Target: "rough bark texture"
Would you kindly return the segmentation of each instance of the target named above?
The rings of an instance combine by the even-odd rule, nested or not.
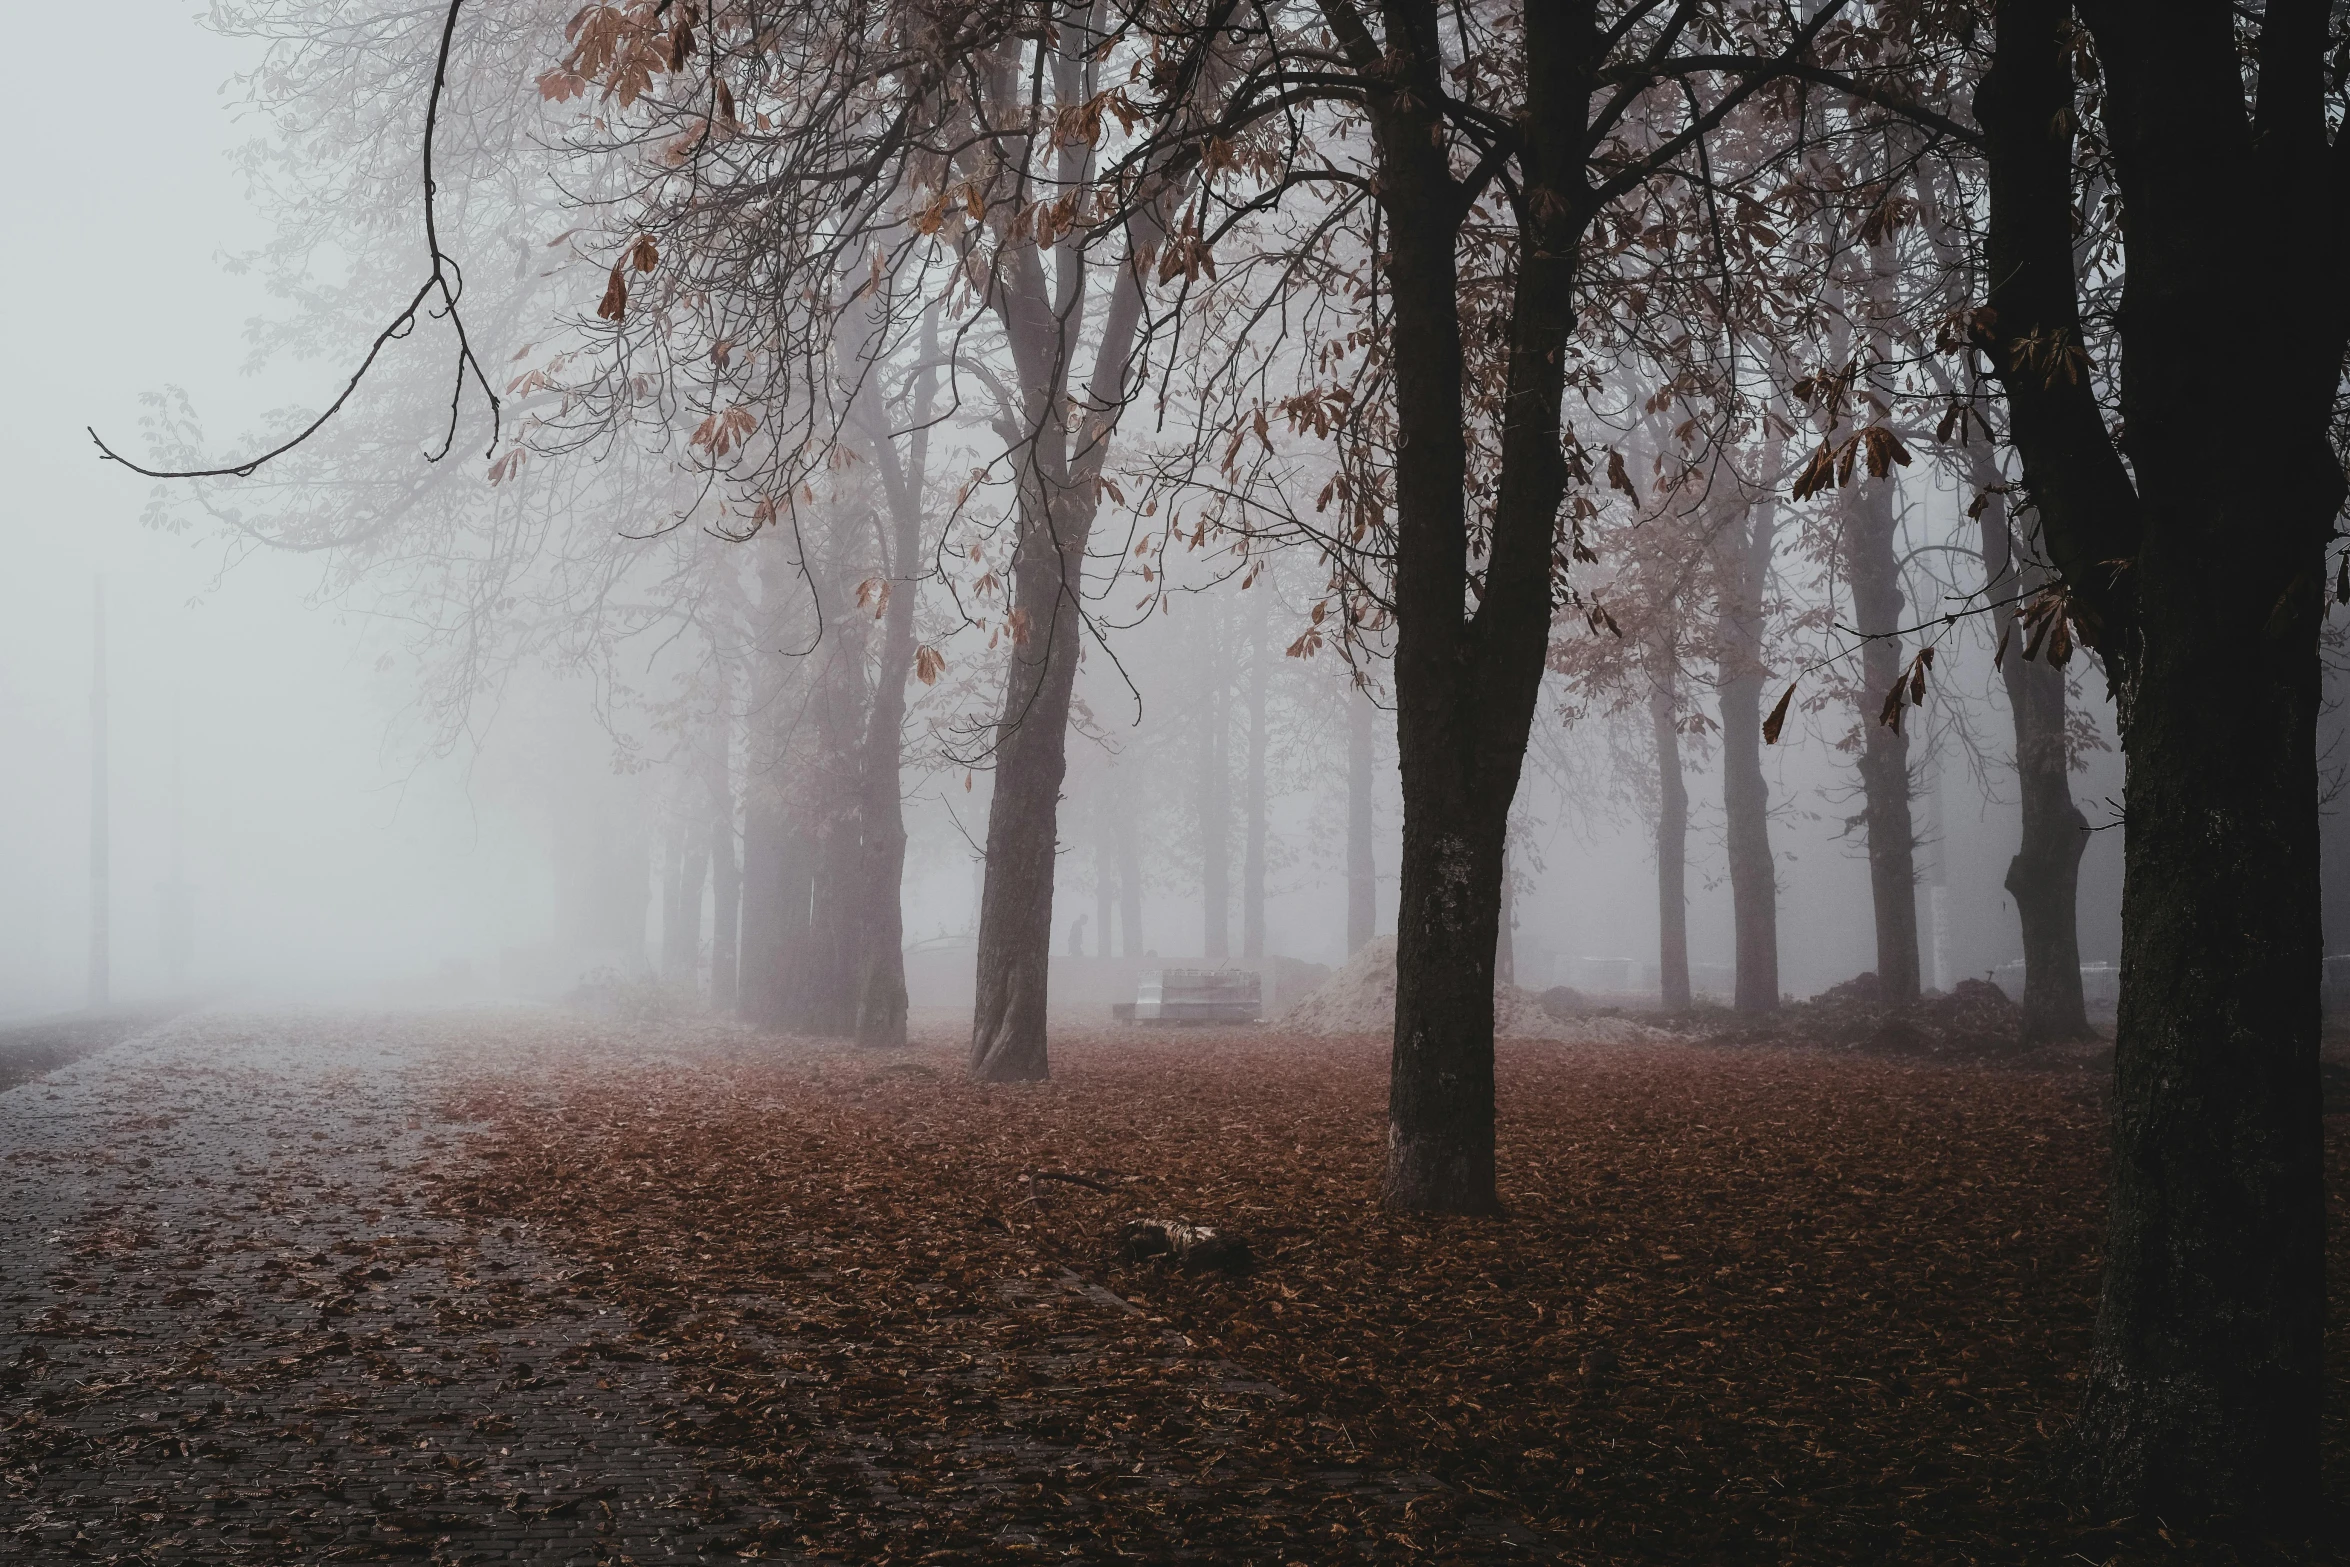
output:
[[[1525,195],[1507,337],[1499,470],[1494,483],[1482,595],[1470,611],[1464,377],[1455,240],[1466,207],[1437,130],[1447,71],[1436,7],[1389,5],[1380,88],[1367,98],[1381,199],[1392,235],[1387,265],[1398,445],[1395,462],[1395,683],[1405,816],[1400,877],[1396,1010],[1385,1203],[1419,1212],[1489,1212],[1498,1207],[1494,1170],[1493,989],[1506,827],[1548,647],[1555,526],[1567,479],[1560,414],[1579,240],[1593,206],[1579,146],[1598,44],[1588,6],[1530,7],[1523,13],[1528,99],[1517,156]]]
[[[913,386],[908,417],[914,428],[904,457],[876,398],[868,394],[863,403],[890,523],[885,579],[890,585],[871,707],[863,740],[859,806],[863,853],[855,1038],[864,1047],[896,1047],[905,1044],[908,1001],[904,964],[903,883],[907,839],[900,782],[908,680],[912,678],[917,651],[914,616],[922,563],[922,505],[927,472],[927,428],[935,398],[937,343],[935,306],[925,316],[921,347],[925,363]]]
[[[2323,681],[2324,704],[2319,721],[2316,744],[2320,772],[2321,820],[2320,878],[2325,952],[2330,956],[2350,952],[2350,671],[2344,668],[2350,653],[2329,638]],[[2330,1011],[2342,1011],[2350,998],[2330,991],[2325,1000]]]
[[[1514,934],[1516,926],[1515,911],[1515,880],[1505,840],[1497,931],[1495,962],[1495,978],[1497,986],[1514,986],[1517,982]]]
[[[866,717],[870,709],[866,625],[862,617],[844,613],[851,596],[845,581],[833,585],[827,617],[833,628],[811,659],[817,664],[810,713],[812,726],[790,772],[794,813],[812,843],[812,881],[808,909],[795,926],[794,957],[787,965],[786,1027],[793,1032],[822,1038],[853,1038],[857,1030],[868,928],[876,899],[868,853]]]
[[[1779,1006],[1775,866],[1770,845],[1768,787],[1761,765],[1762,703],[1766,694],[1762,652],[1766,590],[1775,542],[1776,506],[1766,498],[1751,505],[1738,525],[1725,529],[1724,584],[1717,627],[1719,709],[1722,739],[1725,838],[1733,905],[1735,952],[1734,1007],[1743,1014],[1766,1013]],[[1776,448],[1766,454],[1764,472],[1777,471]]]
[[[2071,798],[2065,740],[2067,678],[2044,658],[2025,660],[2020,599],[2046,586],[2047,572],[2034,560],[2019,561],[2005,498],[1986,488],[1979,520],[1989,602],[2007,606],[1998,612],[2005,655],[1999,665],[2011,712],[2020,800],[2021,842],[2003,881],[2017,908],[2025,957],[2022,1038],[2032,1044],[2091,1037],[2081,980],[2077,924],[2078,865],[2088,843],[2088,823]],[[1977,473],[1980,483],[1996,478],[1993,473]]]
[[[1351,955],[1376,934],[1376,887],[1374,849],[1375,746],[1374,711],[1368,694],[1358,688],[1348,696],[1347,807],[1346,863],[1347,871],[1347,950]]]
[[[1876,972],[1883,1002],[1898,1006],[1917,1000],[1920,990],[1915,851],[1907,738],[1900,728],[1879,721],[1880,707],[1904,668],[1903,646],[1897,634],[1903,602],[1895,546],[1894,482],[1889,478],[1864,480],[1853,493],[1845,521],[1844,549],[1857,627],[1865,639],[1860,656],[1861,684],[1856,696],[1862,730],[1861,776],[1876,946]]]
[[[990,305],[1003,322],[1024,397],[1025,439],[1013,456],[1019,473],[1020,540],[1011,573],[1016,625],[997,740],[977,947],[977,990],[969,1071],[981,1081],[1034,1081],[1048,1075],[1046,1015],[1059,793],[1065,773],[1065,738],[1082,622],[1080,591],[1085,547],[1098,503],[1096,484],[1127,393],[1128,367],[1140,332],[1143,300],[1137,255],[1153,250],[1163,229],[1155,208],[1132,219],[1103,316],[1090,382],[1082,398],[1071,398],[1069,364],[1080,324],[1086,261],[1079,245],[1063,243],[1050,288],[1034,245],[1010,246],[990,290]],[[1083,30],[1069,28],[1056,67],[1056,89],[1064,105],[1082,103]],[[1071,189],[1085,170],[1069,160],[1062,171]],[[1063,159],[1087,157],[1074,138]]]
[[[1046,516],[1029,525],[1013,575],[1016,606],[1028,611],[1027,635],[1012,648],[1003,717],[999,720],[977,948],[977,998],[971,1059],[972,1076],[994,1082],[1042,1080],[1047,1074],[1046,1013],[1059,794],[1065,771],[1064,741],[1078,650],[1077,576],[1082,566],[1082,535],[1066,517],[1057,526]]]
[[[2090,1499],[2107,1509],[2180,1519],[2234,1514],[2273,1533],[2311,1519],[2317,1502],[2324,1304],[2321,1104],[2318,1077],[2317,639],[2327,539],[2344,490],[2326,428],[2342,366],[2345,155],[2325,139],[2325,6],[2273,3],[2262,16],[2257,112],[2247,106],[2230,8],[2083,5],[2105,78],[2104,122],[2121,189],[2128,271],[2119,323],[2121,412],[2137,483],[2134,491],[2080,378],[2048,373],[2048,347],[2079,343],[2069,228],[2071,51],[2063,5],[2003,3],[1995,66],[1976,101],[1990,147],[1992,350],[2049,548],[2118,692],[2128,778],[2122,984],[2112,1110],[2114,1161],[2107,1267],[2076,1450]]]
[[[1669,639],[1660,637],[1650,648],[1649,704],[1658,768],[1659,802],[1656,830],[1656,854],[1659,908],[1659,976],[1661,1005],[1668,1011],[1687,1011],[1692,1004],[1688,951],[1685,858],[1689,800],[1680,756],[1677,652]]]

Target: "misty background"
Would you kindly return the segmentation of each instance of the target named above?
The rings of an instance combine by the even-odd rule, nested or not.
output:
[[[18,249],[27,259],[0,427],[10,482],[1,500],[15,587],[0,623],[0,826],[0,1016],[77,1007],[87,988],[93,581],[104,577],[109,639],[114,994],[411,1001],[503,994],[521,982],[513,954],[559,948],[595,801],[658,782],[615,772],[612,740],[583,681],[522,671],[469,715],[467,740],[439,755],[405,628],[382,604],[334,585],[318,556],[230,546],[214,531],[161,532],[141,522],[152,484],[98,459],[83,426],[137,445],[142,393],[184,386],[220,436],[269,425],[269,410],[324,401],[345,372],[342,358],[277,355],[251,369],[249,324],[288,313],[244,261],[270,238],[233,155],[262,129],[222,85],[258,59],[257,47],[204,29],[199,6],[149,6],[108,40],[108,109],[78,71],[30,71],[5,112],[21,147]],[[1545,694],[1513,829],[1518,983],[1609,989],[1653,983],[1657,914],[1650,830],[1601,719],[1567,720],[1560,692]],[[1145,840],[1144,947],[1169,962],[1202,957],[1202,906],[1185,792],[1162,775],[1186,752],[1189,678],[1229,587],[1179,601],[1128,665],[1134,692],[1093,657],[1078,682],[1095,735],[1073,739],[1054,948],[1064,952],[1073,920],[1095,910],[1084,818],[1090,788],[1132,791]],[[1941,987],[2021,958],[2014,915],[2000,884],[2018,836],[2003,711],[1979,637],[1940,675],[1918,731],[1934,744],[1919,773],[1920,864],[1944,892],[1921,891],[1927,984]],[[1345,950],[1343,668],[1335,658],[1280,659],[1295,623],[1283,620],[1273,640],[1267,943],[1270,953],[1335,964]],[[1847,719],[1798,720],[1766,758],[1780,867],[1782,985],[1804,996],[1873,966],[1867,869],[1850,760],[1833,747]],[[968,1002],[968,956],[987,780],[939,764],[908,772],[907,943],[942,956],[908,967],[914,1006]],[[1690,941],[1699,992],[1726,992],[1732,942],[1714,765],[1691,755]],[[2119,830],[2096,832],[2081,867],[2079,929],[2084,963],[2110,962],[2118,953]],[[1380,929],[1392,930],[1397,812],[1389,721],[1381,715]],[[22,18],[34,59],[67,60],[86,47],[87,17],[51,8]],[[2089,755],[2073,790],[2094,825],[2112,821],[2120,764],[2111,749]],[[191,893],[192,939],[182,973],[168,953],[164,892],[177,864]],[[1964,532],[1955,497],[1910,478],[1913,527]],[[2111,737],[2100,680],[2076,662],[2080,698]],[[1157,788],[1116,780],[1112,759],[1153,757]],[[655,856],[646,864],[644,948],[660,938]]]

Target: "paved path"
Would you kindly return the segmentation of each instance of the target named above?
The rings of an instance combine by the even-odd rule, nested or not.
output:
[[[426,1213],[421,1176],[463,1129],[434,1119],[437,1083],[459,1063],[478,1068],[484,1040],[532,1032],[529,1014],[507,1014],[494,1031],[462,1015],[249,1017],[209,1014],[180,1019],[0,1094],[0,1558],[13,1562],[384,1559],[553,1563],[700,1559],[704,1542],[755,1521],[761,1504],[659,1436],[652,1425],[670,1406],[662,1367],[585,1358],[612,1311],[513,1227],[471,1232]]]

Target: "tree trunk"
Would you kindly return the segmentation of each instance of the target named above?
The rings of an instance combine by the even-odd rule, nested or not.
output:
[[[1199,746],[1199,802],[1197,810],[1201,842],[1201,873],[1203,904],[1203,953],[1209,962],[1220,962],[1229,957],[1229,903],[1228,784],[1229,715],[1227,709],[1228,685],[1222,660],[1211,660],[1214,682],[1204,700],[1203,734]]]
[[[2027,660],[2019,599],[2046,586],[2046,570],[2035,563],[2017,561],[2014,534],[2004,495],[1988,487],[1998,476],[1987,455],[1976,464],[1976,483],[1984,487],[1979,523],[1989,602],[2006,604],[1998,613],[2003,648],[2000,671],[2010,704],[2021,809],[2021,842],[2003,881],[2017,907],[2025,955],[2022,1039],[2035,1044],[2092,1037],[2082,988],[2077,930],[2077,869],[2088,842],[2088,824],[2070,796],[2065,740],[2066,677],[2043,658]]]
[[[2233,1516],[2273,1535],[2311,1523],[2317,1510],[2325,1312],[2322,1106],[2318,1070],[2319,895],[2315,734],[2325,550],[2345,486],[2327,435],[2344,354],[2342,189],[2350,148],[2327,148],[2326,8],[2270,6],[2261,20],[2258,111],[2250,113],[2231,9],[2083,5],[2103,75],[2102,119],[2117,174],[2128,254],[2118,384],[2131,466],[2112,447],[2086,377],[2049,374],[2046,360],[2081,343],[2070,204],[2075,44],[2067,5],[2003,0],[1993,69],[1976,97],[1990,177],[1988,341],[2050,555],[2062,572],[2081,636],[2099,651],[2117,693],[2128,778],[2121,989],[2112,1108],[2114,1155],[2106,1270],[2076,1451],[2091,1500],[2107,1510],[2181,1520]]]
[[[860,916],[869,904],[865,849],[852,799],[828,814],[814,833],[812,882],[809,913],[802,940],[803,962],[798,966],[792,1030],[819,1038],[853,1038],[856,1032],[859,998]],[[845,760],[854,755],[845,748],[839,755]]]
[[[1651,644],[1649,704],[1659,772],[1659,803],[1656,845],[1659,909],[1659,972],[1661,1005],[1667,1012],[1685,1012],[1692,1006],[1688,953],[1685,872],[1688,799],[1679,746],[1678,693],[1678,653],[1668,636],[1660,636]]]
[[[813,655],[815,689],[791,754],[790,781],[795,829],[809,839],[810,886],[805,910],[796,913],[787,982],[786,1025],[792,1032],[823,1038],[851,1038],[857,1033],[864,954],[874,898],[867,848],[868,704],[865,628],[858,617],[826,614],[831,629]],[[840,584],[823,589],[838,604],[849,597]]]
[[[2324,1302],[2324,1208],[2317,991],[2320,968],[2315,720],[2319,694],[2313,632],[2327,512],[2300,505],[2297,529],[2280,526],[2281,496],[2233,496],[2180,451],[2140,458],[2150,536],[2136,573],[2145,632],[2124,730],[2128,767],[2122,969],[2113,1117],[2115,1167],[2105,1280],[2085,1414],[2094,1494],[2111,1508],[2214,1512],[2298,1523],[2316,1500]],[[2286,593],[2287,634],[2261,635]],[[2298,550],[2246,541],[2299,532]],[[2184,427],[2158,439],[2190,441]]]
[[[1072,517],[1056,527],[1027,528],[1014,576],[1016,607],[1026,610],[1026,635],[1012,637],[1005,705],[997,730],[996,771],[989,815],[977,958],[977,1000],[971,1061],[972,1076],[992,1082],[1042,1080],[1047,1074],[1046,1017],[1059,795],[1065,772],[1065,733],[1078,652],[1077,590],[1085,531]]]
[[[989,816],[970,1073],[981,1081],[1035,1081],[1048,1075],[1046,1012],[1059,793],[1065,774],[1066,727],[1081,635],[1084,551],[1098,504],[1098,485],[1111,439],[1129,394],[1129,371],[1143,320],[1142,267],[1163,238],[1172,189],[1131,216],[1103,315],[1089,382],[1080,398],[1069,385],[1088,269],[1083,243],[1067,238],[1058,245],[1050,289],[1035,245],[1009,245],[990,283],[989,304],[1002,321],[1025,403],[1020,411],[1025,438],[1017,451],[1021,535],[1011,572],[1014,600],[1006,697],[997,731],[996,776]],[[1065,108],[1086,102],[1087,29],[1064,27],[1054,67],[1055,95]],[[1083,138],[1069,138],[1061,149],[1063,189],[1076,189],[1088,175],[1092,146]],[[1017,90],[1000,60],[994,86],[1006,104]]]
[[[1879,722],[1880,709],[1904,667],[1902,643],[1897,635],[1903,603],[1896,552],[1895,482],[1888,478],[1862,480],[1847,500],[1844,544],[1857,628],[1863,637],[1860,687],[1856,696],[1863,736],[1859,763],[1876,940],[1876,971],[1881,999],[1890,1007],[1916,1002],[1920,987],[1914,844],[1907,738],[1897,723]]]
[[[710,1007],[719,1012],[733,1012],[739,999],[739,922],[742,879],[732,801],[730,797],[718,803],[711,820],[713,907]]]
[[[1348,695],[1347,898],[1347,950],[1351,956],[1376,934],[1376,889],[1374,853],[1375,736],[1373,707],[1367,692],[1356,686]]]
[[[799,976],[806,964],[806,941],[814,877],[814,844],[781,797],[778,779],[770,776],[753,779],[746,815],[738,1011],[745,1021],[761,1028],[783,1032],[798,1025]]]
[[[723,654],[714,660],[715,687],[714,720],[702,767],[713,895],[709,1006],[720,1013],[733,1012],[738,1004],[739,927],[741,875],[733,777],[733,742],[734,689],[732,665]]]
[[[908,999],[904,965],[903,879],[906,845],[901,778],[907,681],[913,676],[917,652],[915,608],[922,567],[923,494],[927,479],[928,428],[935,403],[938,305],[925,311],[919,345],[923,363],[910,390],[908,454],[901,459],[890,423],[868,377],[859,408],[867,423],[891,526],[886,575],[889,596],[883,608],[884,630],[863,751],[860,803],[864,851],[855,1038],[862,1047],[898,1047],[906,1043]]]
[[[1466,208],[1437,118],[1446,80],[1445,50],[1435,8],[1391,11],[1381,76],[1394,87],[1368,99],[1379,190],[1390,240],[1386,266],[1396,418],[1394,604],[1398,750],[1405,809],[1399,904],[1396,1009],[1384,1202],[1403,1211],[1495,1212],[1493,1036],[1494,973],[1506,829],[1549,647],[1555,529],[1568,475],[1560,414],[1580,237],[1593,207],[1580,152],[1598,42],[1587,8],[1529,7],[1523,13],[1528,103],[1518,134],[1524,195],[1500,400],[1500,439],[1480,593],[1471,612],[1464,366],[1455,239]]]
[[[2323,949],[2329,957],[2350,951],[2350,671],[2345,668],[2346,651],[2337,643],[2326,647],[2322,686],[2324,697],[2316,740],[2322,801],[2320,870]],[[2325,1001],[2330,1010],[2341,1011],[2350,998],[2332,994],[2330,987]]]
[[[686,814],[690,809],[685,799],[680,800],[680,812],[686,815],[685,834],[686,853],[678,902],[680,916],[678,977],[689,991],[699,991],[704,901],[710,866],[710,844],[707,821],[698,813]]]
[[[1145,950],[1141,927],[1142,894],[1136,826],[1131,802],[1121,790],[1114,808],[1114,825],[1121,904],[1120,911],[1121,953],[1130,959],[1143,957]]]
[[[1267,689],[1270,669],[1268,615],[1273,594],[1269,580],[1260,599],[1252,649],[1248,709],[1249,736],[1245,796],[1245,834],[1243,888],[1243,957],[1261,961],[1266,950],[1267,756]]]
[[[1777,505],[1766,497],[1750,505],[1739,525],[1725,528],[1724,587],[1718,620],[1718,708],[1721,720],[1726,851],[1733,903],[1735,947],[1734,1007],[1742,1014],[1765,1014],[1779,1006],[1775,865],[1769,839],[1769,789],[1761,765],[1761,705],[1765,695],[1762,656],[1766,594],[1775,542]],[[1776,480],[1780,455],[1777,441],[1765,445],[1761,469],[1766,485]]]
[[[1505,839],[1497,932],[1495,963],[1495,976],[1497,987],[1514,987],[1517,983],[1514,934],[1516,926],[1515,910],[1516,894],[1514,870]]]
[[[663,869],[661,973],[667,983],[693,983],[695,941],[689,942],[685,904],[690,850],[688,819],[682,807],[672,811],[665,846]],[[698,905],[695,922],[698,939]]]
[[[1106,958],[1113,954],[1112,924],[1115,901],[1115,876],[1112,860],[1113,851],[1105,828],[1097,823],[1094,848],[1096,891],[1096,930],[1094,940],[1094,955]]]

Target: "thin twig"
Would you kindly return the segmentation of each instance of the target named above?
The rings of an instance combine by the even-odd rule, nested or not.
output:
[[[458,337],[458,356],[448,432],[439,451],[425,453],[427,462],[438,462],[453,446],[468,372],[487,398],[494,423],[485,455],[494,452],[500,429],[500,402],[472,346],[457,305],[463,290],[462,269],[441,247],[438,239],[433,154],[439,107],[444,92],[455,27],[463,0],[451,0],[445,19],[425,121],[422,151],[425,232],[431,271],[410,301],[374,339],[364,358],[334,402],[304,429],[273,449],[244,462],[222,467],[191,470],[162,470],[143,466],[114,451],[91,427],[86,427],[104,460],[116,462],[143,476],[161,479],[249,477],[262,466],[309,440],[343,409],[388,343],[406,337],[437,292],[441,306],[430,314],[450,322]]]

